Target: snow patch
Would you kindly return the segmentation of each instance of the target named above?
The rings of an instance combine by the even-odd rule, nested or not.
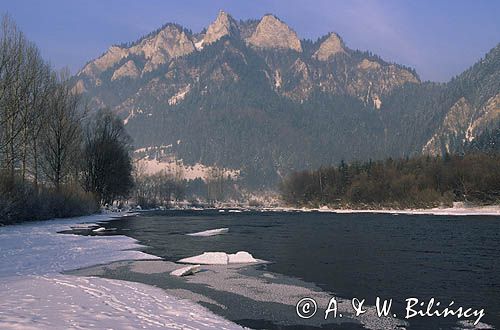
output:
[[[230,322],[187,300],[182,300],[175,297],[158,288],[138,283],[92,277],[81,277],[66,275],[57,275],[53,276],[35,276],[23,277],[17,280],[4,280],[0,282],[0,310],[5,312],[0,314],[0,329],[209,329],[242,329],[237,325]]]
[[[142,169],[144,173],[149,175],[161,172],[165,172],[168,174],[182,174],[182,179],[190,180],[201,179],[205,181],[209,178],[210,173],[216,168],[199,163],[192,165],[185,165],[182,160],[178,160],[173,157],[167,157],[163,160],[153,159],[146,157],[143,158],[138,160],[138,167]],[[236,180],[240,175],[240,171],[235,169],[224,169],[223,173],[225,177],[229,177]]]
[[[203,48],[204,41],[203,39],[199,41],[194,44],[196,49],[198,50],[202,50]]]
[[[0,264],[9,266],[0,267],[0,277],[20,275],[36,275],[54,274],[64,271],[122,260],[157,259],[161,258],[138,251],[143,246],[138,244],[136,240],[128,237],[119,235],[111,236],[86,236],[63,234],[57,234],[57,232],[71,230],[72,226],[85,227],[94,225],[99,222],[111,219],[111,215],[95,215],[84,217],[34,222],[2,227],[0,229]]]
[[[188,85],[183,88],[182,88],[173,96],[168,100],[168,104],[172,106],[173,105],[175,105],[181,101],[185,99],[186,96],[189,92],[191,88],[191,86],[189,83]]]

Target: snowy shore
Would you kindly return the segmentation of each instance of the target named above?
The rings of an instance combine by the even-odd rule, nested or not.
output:
[[[448,216],[470,216],[475,215],[496,216],[500,216],[500,205],[470,207],[466,207],[459,205],[461,206],[457,206],[446,208],[413,209],[333,209],[325,206],[318,208],[302,208],[298,209],[294,208],[285,208],[282,210],[293,210],[307,212],[317,211],[318,212],[345,213],[373,213],[388,214],[425,215]]]
[[[224,203],[219,203],[215,205],[203,207],[189,207],[186,201],[178,204],[173,204],[173,210],[186,210],[193,211],[216,210],[220,213],[264,212],[323,212],[345,214],[368,213],[419,215],[456,216],[500,216],[500,205],[490,205],[486,206],[468,205],[462,202],[454,202],[452,207],[420,208],[422,209],[410,208],[406,209],[388,208],[336,208],[326,205],[315,207],[310,206],[302,207],[289,206],[277,199],[265,202],[258,206],[251,206],[246,203],[235,201]]]
[[[60,274],[65,271],[122,260],[151,260],[160,258],[135,250],[141,247],[134,239],[123,236],[81,236],[56,233],[76,227],[90,227],[97,222],[111,219],[115,215],[94,215],[94,216],[38,222],[0,227],[0,329],[51,329],[104,328],[129,329],[147,328],[200,329],[242,329],[239,326],[216,315],[199,305],[187,300],[182,300],[168,294],[163,290],[142,284],[94,277],[84,277]]]
[[[366,209],[344,208],[332,208],[328,206],[312,207],[294,207],[284,206],[262,207],[258,208],[237,206],[220,209],[219,212],[227,212],[232,213],[249,211],[272,212],[322,212],[327,213],[350,214],[366,213],[379,214],[392,214],[396,215],[400,214],[413,215],[425,215],[448,216],[471,216],[475,215],[480,216],[500,216],[500,205],[480,206],[472,206],[470,207],[464,206],[460,203],[455,203],[454,207],[421,209]]]

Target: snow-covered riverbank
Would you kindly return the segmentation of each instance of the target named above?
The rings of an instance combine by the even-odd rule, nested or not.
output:
[[[309,208],[293,209],[287,209],[290,210],[294,210],[306,212],[316,211],[319,212],[344,213],[373,213],[392,214],[423,215],[466,216],[477,215],[500,216],[500,205],[484,206],[466,207],[459,205],[461,206],[457,206],[446,208],[413,209],[337,209],[333,209],[325,206],[314,209]]]
[[[250,207],[239,207],[235,206],[230,209],[222,209],[218,212],[241,212],[250,211],[273,212],[319,212],[345,214],[368,213],[393,214],[395,215],[402,214],[411,215],[464,216],[480,215],[493,216],[500,216],[500,205],[480,206],[471,206],[469,207],[461,205],[461,203],[455,203],[454,207],[421,209],[366,209],[344,208],[332,208],[327,206],[315,207],[295,207],[285,206],[263,207],[258,208]]]
[[[214,314],[197,304],[171,296],[160,289],[137,283],[91,277],[83,277],[60,274],[65,271],[122,260],[159,259],[154,256],[135,250],[141,247],[134,239],[123,236],[84,236],[56,234],[75,226],[87,227],[100,221],[108,220],[114,215],[96,215],[87,217],[27,223],[0,228],[0,329],[61,329],[94,328],[136,329],[142,328],[215,329],[237,329],[241,327]]]

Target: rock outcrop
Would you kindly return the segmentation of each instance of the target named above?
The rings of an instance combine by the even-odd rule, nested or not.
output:
[[[312,56],[317,59],[322,61],[326,61],[337,54],[341,53],[345,53],[343,41],[341,39],[336,33],[330,33],[326,40],[322,42],[319,48]]]
[[[203,45],[211,44],[212,43],[227,35],[238,35],[238,28],[237,24],[233,18],[224,11],[220,11],[218,16],[214,22],[210,24],[207,30],[203,39]]]
[[[112,77],[111,79],[112,81],[126,77],[132,78],[136,78],[140,75],[140,71],[137,68],[135,64],[132,60],[130,60],[120,67],[114,72]]]
[[[487,129],[492,129],[496,123],[500,122],[500,93],[487,100],[484,106],[476,109],[469,103],[465,97],[461,97],[450,109],[447,113],[439,129],[424,146],[422,150],[423,154],[439,155],[443,152],[453,152],[460,149],[464,142],[471,142],[474,138],[482,133]]]
[[[196,50],[193,42],[189,36],[178,26],[172,24],[168,24],[157,34],[144,39],[138,44],[130,48],[130,53],[137,55],[143,55],[147,61],[143,72],[149,72],[155,69],[160,65],[166,63],[169,59],[184,56]]]
[[[111,46],[104,54],[95,60],[90,62],[81,70],[79,74],[85,74],[91,77],[95,78],[101,73],[114,65],[122,59],[129,55],[129,50],[118,46]]]
[[[260,48],[272,48],[291,49],[301,53],[302,51],[301,43],[296,33],[287,25],[273,15],[267,15],[262,18],[255,31],[247,41],[250,45]]]
[[[423,154],[439,155],[443,151],[449,152],[456,146],[454,146],[458,141],[463,142],[464,135],[472,121],[473,114],[474,110],[466,99],[462,97],[451,107],[444,120],[440,128],[426,144],[423,148]]]

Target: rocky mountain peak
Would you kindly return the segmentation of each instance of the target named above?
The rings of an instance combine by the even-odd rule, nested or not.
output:
[[[323,61],[327,61],[333,56],[340,53],[345,53],[344,44],[342,40],[338,34],[334,33],[330,33],[328,37],[322,42],[319,48],[313,55],[313,57],[319,60]]]
[[[302,52],[301,43],[295,31],[293,30],[273,15],[265,15],[258,24],[255,31],[247,40],[248,43],[259,48],[273,48],[292,49],[298,52]]]
[[[170,58],[176,58],[190,53],[195,50],[195,46],[189,36],[179,26],[172,24],[168,24],[157,33],[144,39],[139,43],[130,49],[131,53],[144,56],[148,60],[143,71],[148,72],[153,70],[160,65],[164,63]]]
[[[210,24],[205,35],[203,39],[203,44],[210,44],[214,42],[227,35],[238,34],[238,29],[237,24],[231,16],[225,12],[221,10],[218,15],[215,21]]]
[[[124,57],[128,56],[128,50],[124,48],[117,46],[111,46],[104,54],[95,60],[89,63],[79,72],[85,74],[91,77],[95,77],[118,62]]]

